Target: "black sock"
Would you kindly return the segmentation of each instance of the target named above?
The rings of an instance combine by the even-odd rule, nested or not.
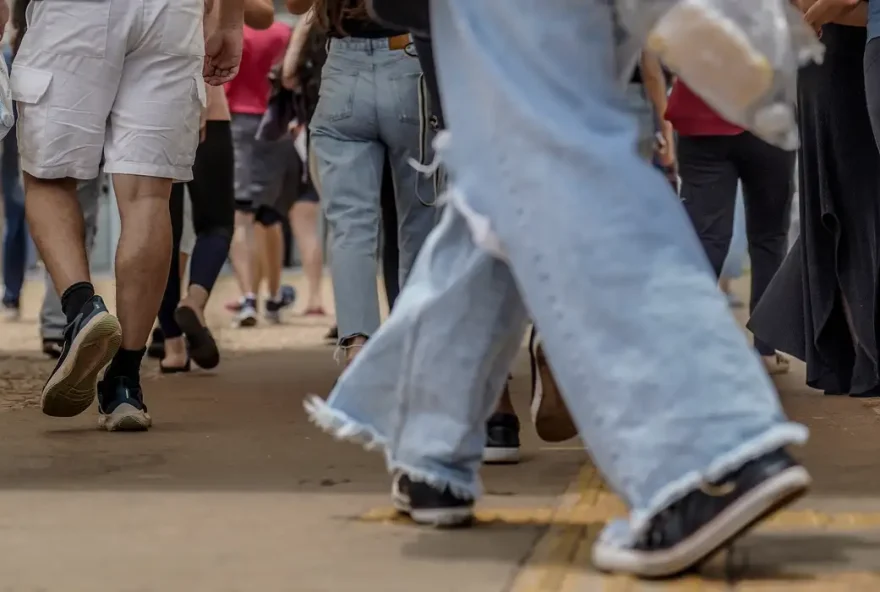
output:
[[[114,357],[109,366],[105,374],[105,380],[117,377],[123,377],[128,378],[136,382],[140,379],[139,372],[142,360],[146,351],[146,347],[139,350],[129,350],[120,348]]]
[[[68,287],[61,296],[61,304],[68,323],[72,322],[74,318],[78,315],[85,305],[95,294],[94,286],[89,282],[78,282]]]

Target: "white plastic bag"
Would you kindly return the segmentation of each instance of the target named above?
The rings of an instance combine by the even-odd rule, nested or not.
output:
[[[751,131],[768,142],[789,150],[798,146],[795,112],[797,72],[800,66],[810,61],[821,62],[824,48],[788,0],[615,0],[619,25],[626,33],[617,38],[626,42],[625,52],[631,55],[634,44],[643,44],[644,49],[653,53],[724,118]]]
[[[6,60],[0,59],[0,139],[4,138],[14,126],[15,122],[13,111],[13,104],[9,74],[5,61]]]

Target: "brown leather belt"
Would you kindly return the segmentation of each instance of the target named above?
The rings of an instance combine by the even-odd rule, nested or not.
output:
[[[411,42],[411,38],[409,34],[402,34],[392,37],[388,38],[388,46],[390,50],[401,50],[405,49]]]

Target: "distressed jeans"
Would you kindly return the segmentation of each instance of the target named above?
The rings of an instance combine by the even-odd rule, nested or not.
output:
[[[330,263],[339,333],[342,339],[356,335],[372,336],[380,325],[380,314],[377,286],[377,261],[381,187],[386,156],[390,164],[397,212],[400,286],[404,284],[418,252],[436,222],[435,193],[432,179],[423,176],[410,165],[409,160],[429,162],[433,156],[429,138],[420,123],[426,117],[419,59],[408,50],[389,50],[387,39],[331,39],[327,60],[322,71],[321,95],[310,125],[310,139],[321,187],[321,201],[330,232]]]
[[[305,403],[314,421],[337,436],[384,449],[389,467],[470,498],[480,495],[479,472],[485,427],[522,338],[527,316],[534,320],[565,401],[599,470],[631,510],[627,520],[610,524],[602,536],[612,544],[631,545],[657,513],[709,480],[718,478],[765,453],[807,439],[807,428],[787,420],[760,362],[729,311],[686,214],[665,179],[636,153],[637,127],[617,76],[609,0],[432,0],[432,29],[450,141],[441,154],[450,172],[449,202],[438,227],[429,237],[389,319],[343,373],[326,402],[314,396]]]

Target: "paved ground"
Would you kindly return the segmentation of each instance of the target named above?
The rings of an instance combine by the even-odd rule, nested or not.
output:
[[[454,592],[705,589],[710,590],[879,590],[880,586],[880,408],[860,400],[820,396],[803,387],[802,368],[778,383],[788,412],[812,428],[813,438],[803,453],[817,481],[813,496],[705,567],[702,576],[671,583],[642,584],[625,578],[600,577],[589,568],[588,547],[603,522],[622,511],[619,503],[605,489],[576,442],[549,447],[537,441],[530,427],[524,427],[526,459],[520,466],[484,470],[488,497],[481,503],[480,526],[468,531],[429,533],[393,519],[388,509],[388,483],[380,457],[325,437],[306,421],[300,404],[306,393],[327,393],[338,371],[321,336],[330,322],[290,316],[284,326],[233,332],[220,306],[233,287],[223,282],[210,319],[223,344],[224,360],[217,372],[165,377],[149,370],[145,387],[156,426],[150,434],[107,434],[96,431],[92,412],[69,421],[45,418],[33,404],[50,363],[40,358],[35,320],[41,289],[28,284],[23,321],[0,324],[0,428],[7,448],[0,465],[0,592],[174,592],[178,591],[247,592],[389,591]],[[515,369],[513,389],[518,408],[527,411],[528,368],[523,358]]]

